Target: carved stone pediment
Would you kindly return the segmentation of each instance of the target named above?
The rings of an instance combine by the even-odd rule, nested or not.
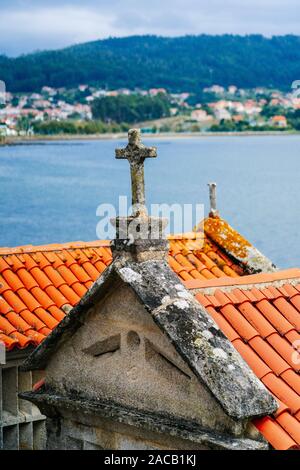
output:
[[[88,400],[104,399],[109,400],[122,406],[164,415],[170,415],[177,419],[191,419],[205,428],[222,429],[227,426],[228,430],[236,428],[236,423],[229,419],[214,398],[199,382],[189,367],[178,354],[174,347],[148,314],[135,295],[127,285],[121,285],[104,300],[93,307],[86,317],[85,322],[72,338],[72,341],[65,343],[54,357],[50,361],[47,368],[47,384],[59,393],[68,395],[75,391]]]

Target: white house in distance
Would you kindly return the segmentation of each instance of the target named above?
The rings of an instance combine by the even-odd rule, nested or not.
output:
[[[199,109],[197,109],[191,112],[191,119],[192,119],[198,122],[206,122],[211,120],[212,118],[205,110]]]

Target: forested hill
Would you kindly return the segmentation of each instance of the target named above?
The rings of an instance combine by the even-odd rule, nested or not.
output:
[[[260,86],[288,89],[294,80],[300,79],[300,36],[278,36],[269,39],[259,35],[241,36],[228,35],[216,36],[201,35],[170,38],[151,36],[136,36],[95,41],[59,50],[40,52],[15,58],[0,57],[0,78],[6,82],[8,91],[35,91],[46,85],[56,87],[71,87],[81,84],[92,84],[114,88],[126,87],[132,89],[136,87],[144,88],[163,87],[171,91],[195,91],[212,84],[227,86],[232,84],[240,87],[249,88]]]

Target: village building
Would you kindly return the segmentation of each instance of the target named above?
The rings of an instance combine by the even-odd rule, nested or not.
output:
[[[243,122],[244,120],[244,116],[240,114],[237,114],[232,116],[232,120],[237,123],[239,122]]]
[[[275,127],[282,128],[286,128],[288,124],[287,125],[287,120],[285,116],[279,115],[275,115],[277,116],[272,116],[270,119],[270,124]]]
[[[218,95],[219,94],[221,95],[225,93],[225,88],[219,85],[212,85],[212,86],[204,88],[204,90],[202,91],[209,93],[214,93]]]
[[[55,441],[55,422],[52,415],[48,421],[48,447],[56,445],[66,448],[266,448],[269,442],[274,449],[299,448],[300,393],[298,369],[294,362],[295,342],[300,341],[299,322],[300,274],[298,270],[278,272],[272,263],[220,217],[216,208],[215,185],[210,186],[211,211],[208,218],[189,234],[168,236],[168,247],[162,236],[143,245],[138,240],[128,252],[125,245],[106,241],[84,242],[36,247],[31,246],[0,250],[0,339],[6,346],[6,362],[0,366],[2,375],[0,423],[0,448],[42,448],[46,445],[45,416],[57,409],[48,394],[50,383],[61,391],[61,442]],[[76,357],[102,368],[117,366],[110,382],[93,380],[87,395],[78,394],[79,401],[65,402],[68,386],[80,390],[83,376],[73,375],[74,383],[59,382],[63,369],[55,366],[61,353],[78,348]],[[207,322],[212,329],[197,341],[182,337],[182,326],[196,325],[197,335]],[[233,357],[233,363],[222,362],[222,353],[214,355],[212,364],[206,354],[210,350],[221,349]],[[132,410],[131,394],[135,385],[142,408]],[[169,378],[179,386],[178,396],[169,400]],[[104,414],[86,406],[89,397],[101,404]],[[241,389],[241,383],[257,394],[256,404]],[[129,370],[120,382],[124,388],[124,401],[116,382],[124,370]],[[272,406],[268,393],[261,404],[258,397],[267,392],[265,386],[276,399]],[[20,365],[37,346],[35,352],[27,362],[27,370],[21,370]],[[240,355],[263,384],[262,389],[245,364]],[[221,386],[220,363],[228,375]],[[151,386],[158,380],[162,385],[158,394]],[[73,405],[80,425],[72,424]],[[204,407],[211,406],[215,414],[208,417]],[[208,383],[207,369],[213,372],[214,381]],[[82,405],[89,416],[85,421],[80,410]],[[176,310],[179,301],[187,302],[183,309]],[[234,395],[228,381],[236,383]],[[75,359],[73,352],[69,357],[73,368]],[[229,341],[238,352],[233,354]],[[177,429],[184,423],[184,433]],[[141,363],[147,373],[141,374]],[[138,370],[131,366],[134,360]]]
[[[227,109],[223,108],[216,108],[214,111],[214,112],[216,119],[220,120],[231,120],[232,117],[230,112]]]
[[[153,88],[149,90],[149,95],[152,96],[156,96],[160,94],[166,94],[167,92],[165,88]]]
[[[198,122],[207,122],[212,120],[212,116],[208,114],[205,110],[200,109],[196,109],[191,112],[191,119],[192,119]]]
[[[228,87],[228,93],[233,95],[237,93],[236,92],[238,91],[238,88],[234,85],[232,85]]]

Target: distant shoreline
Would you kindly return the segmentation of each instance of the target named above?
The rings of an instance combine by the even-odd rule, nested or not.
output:
[[[0,146],[11,145],[16,145],[31,144],[50,141],[62,141],[81,140],[85,141],[102,140],[113,140],[126,139],[127,135],[126,133],[107,133],[105,134],[91,134],[93,135],[78,134],[73,135],[66,134],[43,136],[27,136],[9,137],[5,139],[5,141],[0,142]],[[283,136],[300,135],[300,132],[294,131],[293,132],[287,131],[243,131],[239,132],[201,132],[179,133],[174,132],[164,133],[157,133],[153,134],[143,133],[143,139],[162,139],[206,137],[218,137],[222,136],[229,137],[270,136]]]

